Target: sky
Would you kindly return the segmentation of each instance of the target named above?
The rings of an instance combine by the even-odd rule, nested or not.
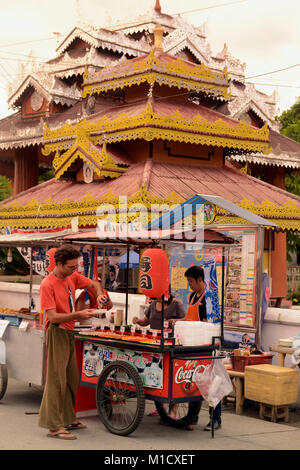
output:
[[[179,13],[196,26],[207,23],[207,35],[213,54],[220,52],[226,42],[232,56],[246,63],[246,78],[255,83],[258,90],[270,95],[276,89],[279,95],[278,114],[292,106],[300,94],[300,0],[211,0],[160,0],[163,12],[171,14]],[[26,62],[28,55],[34,54],[38,64],[56,56],[55,50],[60,40],[71,31],[79,19],[96,26],[102,27],[108,21],[114,22],[132,18],[144,13],[155,5],[155,0],[70,0],[0,0],[0,119],[13,111],[7,109],[7,82],[16,81],[20,73],[20,62]],[[201,8],[201,11],[185,13],[185,12]]]

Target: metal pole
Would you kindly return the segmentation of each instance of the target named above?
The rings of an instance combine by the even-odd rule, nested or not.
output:
[[[31,246],[30,251],[31,249],[30,258],[30,274],[29,291],[29,312],[31,312],[32,296],[32,291],[33,273],[33,249]]]
[[[262,285],[263,263],[264,236],[264,227],[260,226],[257,229],[257,248],[256,271],[256,283],[255,296],[256,294],[255,303],[255,310],[256,318],[255,316],[256,324],[256,343],[257,347],[261,347],[261,319],[262,297]]]
[[[164,293],[161,297],[161,339],[160,344],[162,352],[164,349],[164,301]]]
[[[126,297],[125,314],[125,322],[126,326],[128,322],[128,291],[129,273],[129,261],[130,247],[131,246],[127,245],[127,256],[126,273]]]
[[[221,315],[221,340],[223,346],[224,338],[224,307],[225,287],[225,249],[223,246],[222,251],[222,292]]]

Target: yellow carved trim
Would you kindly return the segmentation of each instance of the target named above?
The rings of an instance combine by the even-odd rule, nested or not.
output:
[[[55,178],[58,179],[65,173],[72,164],[78,158],[90,165],[93,170],[97,175],[106,177],[107,176],[114,178],[118,177],[127,170],[119,167],[111,154],[107,151],[106,144],[103,144],[102,149],[97,148],[90,139],[90,135],[84,126],[76,125],[76,138],[73,145],[63,152],[61,146],[57,146],[55,150],[55,156],[52,163],[55,171]],[[49,148],[42,149],[43,154],[49,154],[50,152]]]
[[[9,226],[15,228],[54,228],[70,226],[72,218],[79,217],[79,227],[96,226],[99,218],[96,212],[99,207],[104,204],[110,204],[115,210],[117,221],[119,221],[119,209],[121,208],[119,196],[109,191],[102,197],[98,199],[88,194],[79,201],[74,201],[66,197],[63,202],[58,203],[50,197],[42,204],[33,199],[23,206],[16,198],[9,206],[0,206],[0,228]],[[244,198],[238,205],[276,223],[283,230],[299,230],[300,220],[300,206],[290,200],[281,206],[264,200],[261,204],[257,204]],[[124,215],[120,215],[123,221],[129,222],[141,214],[154,209],[161,211],[185,201],[174,192],[163,198],[153,195],[142,186],[138,192],[127,197],[123,196],[122,203],[126,203],[126,207],[131,209]],[[214,223],[229,225],[249,225],[246,220],[228,215],[221,209],[217,207],[217,216]]]
[[[92,73],[86,73],[84,77],[82,97],[96,93],[134,85],[138,85],[146,81],[150,84],[155,82],[196,91],[200,91],[229,99],[230,95],[228,88],[228,74],[226,66],[222,72],[213,71],[204,64],[189,64],[179,58],[175,60],[161,60],[152,49],[149,55],[143,59],[133,60],[111,67],[106,67],[100,71]]]
[[[266,214],[270,217],[279,219],[280,218],[289,218],[287,217],[296,218],[300,218],[300,202],[299,205],[289,200],[282,205],[278,205],[267,200],[264,201],[260,204],[256,204],[252,201],[245,198],[239,202],[239,206],[250,211],[251,212],[263,216]]]
[[[104,116],[97,121],[92,123],[85,119],[75,125],[66,122],[61,128],[52,130],[45,124],[44,131],[45,147],[43,152],[46,156],[55,151],[57,159],[58,152],[63,151],[72,146],[78,135],[82,138],[87,135],[94,145],[106,143],[112,143],[129,140],[142,139],[148,141],[159,139],[204,145],[209,145],[270,153],[271,149],[268,144],[269,132],[267,124],[259,129],[252,127],[245,120],[234,125],[221,119],[211,122],[204,118],[199,114],[188,120],[181,112],[177,111],[170,115],[166,116],[155,113],[148,103],[144,111],[136,117],[123,113],[113,119]]]

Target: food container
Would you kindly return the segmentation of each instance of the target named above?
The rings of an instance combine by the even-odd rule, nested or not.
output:
[[[176,321],[174,329],[174,334],[179,343],[185,346],[189,346],[212,345],[212,336],[220,336],[220,325],[206,322],[194,321]]]
[[[116,310],[115,321],[115,325],[117,326],[121,326],[123,322],[123,309],[118,309]]]

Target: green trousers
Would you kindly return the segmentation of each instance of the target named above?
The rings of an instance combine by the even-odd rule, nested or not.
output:
[[[54,325],[50,324],[47,330],[46,336],[47,356],[47,367],[46,382],[40,409],[38,422],[39,426],[53,431],[73,423],[76,419],[74,408],[76,393],[79,382],[79,377],[76,359],[75,348],[75,341],[73,332]]]

